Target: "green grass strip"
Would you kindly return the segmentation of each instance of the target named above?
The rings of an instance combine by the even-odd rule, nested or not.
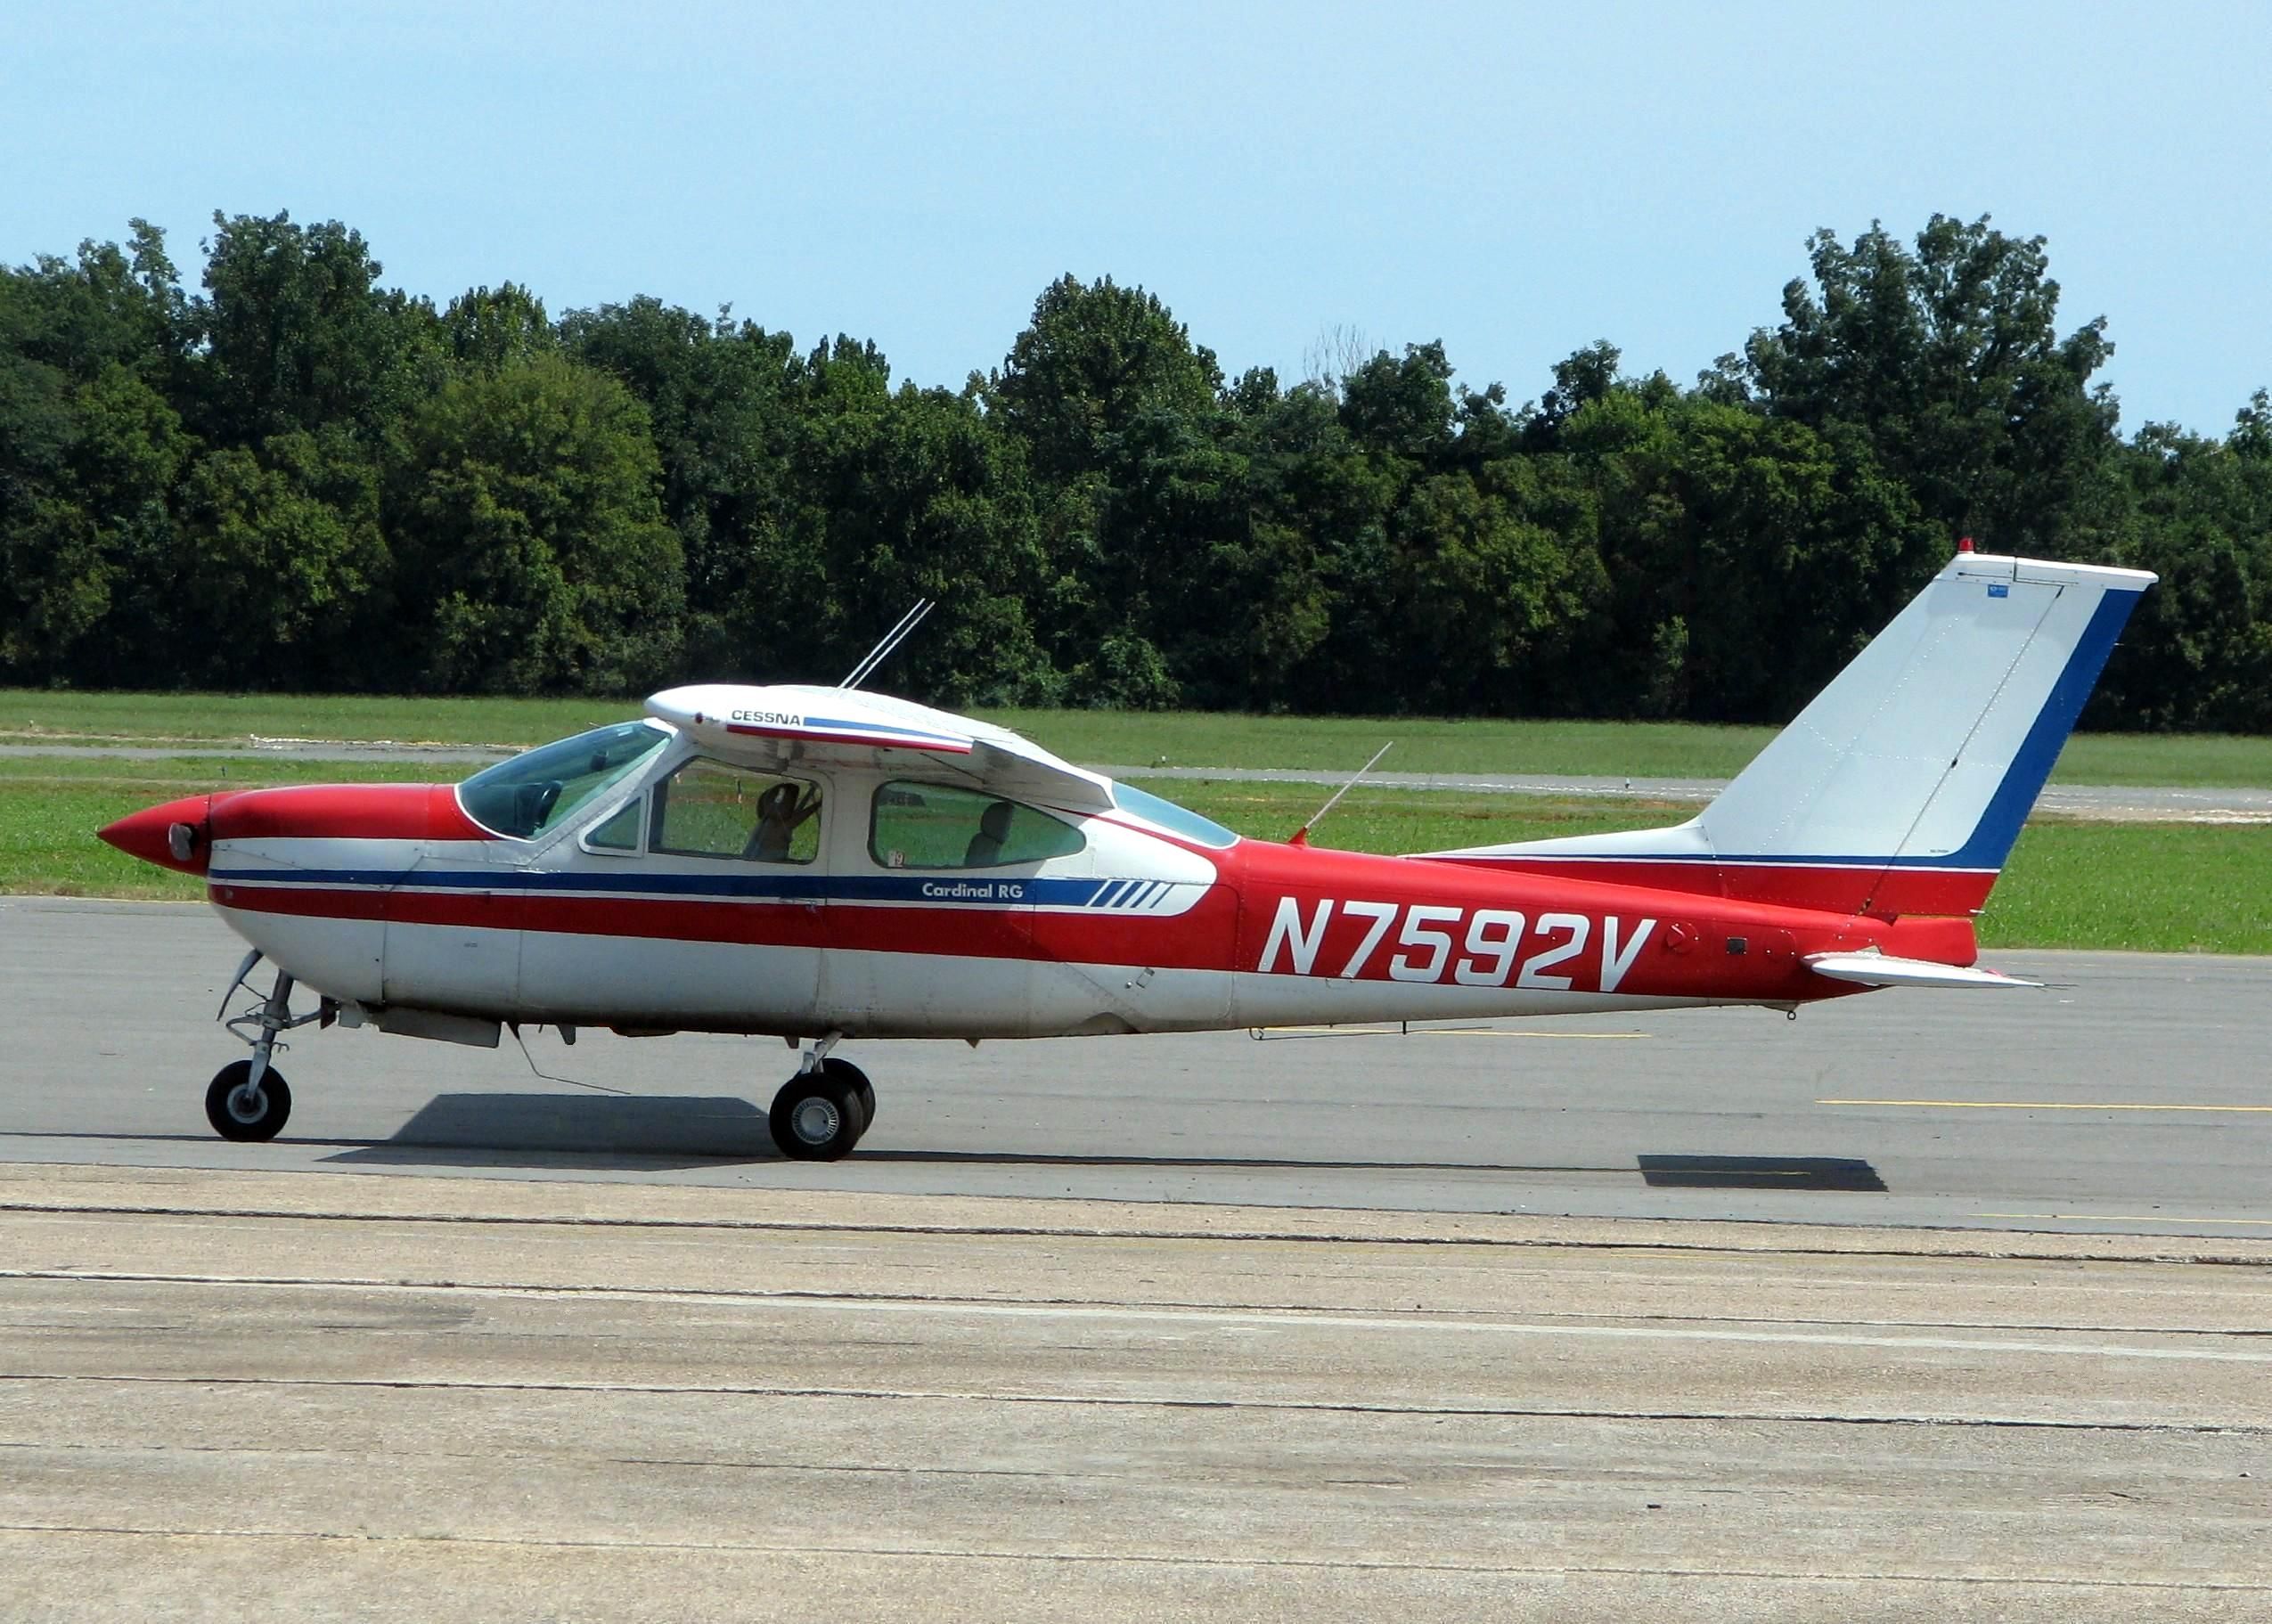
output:
[[[1646,778],[1730,778],[1764,746],[1775,729],[1667,723],[1260,716],[1230,714],[1008,710],[980,713],[1073,761],[1138,766],[1263,767],[1353,772],[1383,743],[1394,741],[1382,771],[1483,775],[1539,773]],[[0,739],[89,742],[177,739],[241,744],[253,737],[531,745],[640,714],[638,700],[151,695],[0,690]],[[2272,737],[2082,735],[2071,741],[2053,777],[2062,783],[2179,788],[2272,788]]]

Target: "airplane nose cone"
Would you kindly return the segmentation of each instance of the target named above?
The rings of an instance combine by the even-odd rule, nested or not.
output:
[[[212,796],[200,795],[159,804],[128,815],[98,830],[100,838],[127,854],[157,866],[189,873],[205,873],[209,853],[208,822]]]

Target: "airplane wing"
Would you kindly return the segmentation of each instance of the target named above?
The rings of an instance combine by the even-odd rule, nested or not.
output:
[[[1113,806],[1108,779],[1069,764],[1005,728],[889,697],[849,690],[787,685],[764,687],[710,683],[669,690],[648,698],[647,714],[686,732],[723,758],[773,770],[786,770],[799,763],[956,777],[1007,796],[1079,811],[1102,812]]]
[[[1814,954],[1804,959],[1811,970],[1830,979],[1872,987],[1925,986],[1945,988],[2041,988],[2045,983],[1977,967],[1960,967],[1932,961],[1889,956],[1874,951]]]

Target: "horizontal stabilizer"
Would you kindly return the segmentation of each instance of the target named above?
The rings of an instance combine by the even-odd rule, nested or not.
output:
[[[1951,988],[2039,988],[2046,984],[1990,969],[1888,956],[1873,951],[1815,954],[1804,960],[1814,972],[1831,979],[1872,987],[1916,986]]]

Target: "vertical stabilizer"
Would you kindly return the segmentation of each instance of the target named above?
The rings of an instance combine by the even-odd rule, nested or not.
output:
[[[1696,819],[1674,828],[1434,853],[1453,859],[1852,912],[1968,914],[1981,908],[2139,595],[2156,577],[2143,572],[1961,552]]]

